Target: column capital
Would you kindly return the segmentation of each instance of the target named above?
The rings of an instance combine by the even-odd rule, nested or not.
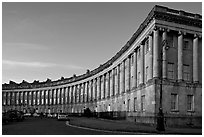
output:
[[[156,31],[160,29],[160,27],[156,26],[154,26],[153,30]]]
[[[186,35],[186,32],[179,30],[178,33],[178,35]]]
[[[202,36],[202,35],[195,33],[194,36],[194,38],[201,38]]]
[[[153,31],[152,30],[148,32],[150,33],[147,34],[148,37],[153,35]]]

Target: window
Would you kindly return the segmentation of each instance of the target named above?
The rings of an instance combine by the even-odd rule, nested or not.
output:
[[[132,54],[131,57],[131,65],[135,64],[134,63],[134,54]]]
[[[174,44],[173,35],[171,33],[168,37],[167,42],[168,46],[171,47],[175,47]]]
[[[138,58],[140,58],[141,53],[140,52],[140,48],[138,48]]]
[[[130,109],[130,99],[128,99],[127,104],[127,110],[129,113]]]
[[[183,80],[188,81],[190,81],[190,69],[189,65],[183,65]]]
[[[147,65],[145,75],[145,80],[147,83],[148,79],[148,71],[149,67]]]
[[[134,100],[134,111],[137,111],[137,105],[136,107],[137,103],[137,97],[135,97]]]
[[[190,48],[189,45],[189,41],[188,40],[184,40],[183,43],[183,49],[185,50]]]
[[[146,52],[145,51],[146,55],[149,51],[149,40],[148,38],[145,42]]]
[[[174,63],[168,63],[167,70],[168,71],[167,74],[168,79],[174,79]]]
[[[171,94],[171,110],[178,110],[178,95],[176,94]]]
[[[117,75],[117,68],[115,68],[115,75]]]
[[[192,95],[187,95],[187,111],[193,111],[194,109],[194,96]]]
[[[141,97],[141,111],[145,111],[145,95],[144,95],[142,96]]]
[[[139,85],[140,81],[140,72],[138,72],[137,79],[137,85]]]

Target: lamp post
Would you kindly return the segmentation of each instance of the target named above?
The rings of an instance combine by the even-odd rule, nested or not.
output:
[[[163,82],[162,84],[163,78],[163,60],[164,62],[163,57],[163,53],[164,51],[169,49],[168,45],[167,44],[167,40],[163,40],[162,43],[162,47],[160,53],[160,60],[158,61],[162,61],[160,63],[160,69],[161,67],[160,72],[160,91],[159,106],[159,111],[157,117],[157,125],[156,129],[159,131],[165,131],[164,120],[164,116],[162,106],[162,86]]]

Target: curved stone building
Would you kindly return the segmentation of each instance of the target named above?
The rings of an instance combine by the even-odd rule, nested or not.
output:
[[[14,109],[33,112],[54,113],[63,112],[71,114],[82,114],[85,108],[89,108],[92,112],[96,112],[101,115],[107,112],[110,113],[112,118],[125,118],[137,122],[148,123],[155,124],[159,107],[163,108],[166,125],[180,125],[193,124],[197,126],[201,126],[202,112],[202,15],[190,13],[180,10],[176,10],[161,6],[156,6],[150,12],[147,17],[138,29],[118,53],[105,63],[101,65],[97,68],[91,71],[87,70],[87,73],[79,76],[73,75],[73,77],[65,78],[55,81],[48,80],[44,82],[35,81],[31,84],[24,81],[20,84],[10,81],[10,83],[1,85],[3,89],[2,96],[3,111]]]

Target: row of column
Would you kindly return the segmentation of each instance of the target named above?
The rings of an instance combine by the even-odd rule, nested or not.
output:
[[[143,42],[125,59],[114,68],[111,70],[98,77],[82,83],[75,85],[61,88],[38,91],[9,92],[3,92],[3,103],[7,105],[47,105],[64,104],[68,104],[88,102],[104,99],[127,92],[140,85],[141,84],[145,83],[145,69],[148,65],[148,79],[156,78],[160,77],[160,60],[162,60],[163,78],[167,78],[167,51],[165,48],[167,43],[168,31],[167,29],[162,30],[162,37],[160,41],[160,29],[156,27],[154,28],[153,33],[149,33],[145,40],[148,40],[150,50],[148,54],[150,61],[149,60],[145,67],[145,43]],[[178,40],[178,80],[183,78],[183,72],[182,74],[183,66],[183,33],[179,31]],[[198,37],[196,34],[193,41],[193,81],[196,82],[198,81]],[[162,59],[159,57],[162,52]],[[138,65],[139,60],[140,64]]]
[[[162,41],[163,42],[159,41],[159,28],[155,27],[154,31],[153,32],[153,50],[154,54],[153,61],[153,77],[160,77],[160,72],[159,63],[161,60],[162,64],[162,75],[163,79],[166,79],[167,77],[167,44],[167,39],[169,30],[167,29],[163,29],[162,32]],[[177,70],[178,75],[177,79],[178,81],[182,81],[184,79],[183,76],[183,60],[184,60],[183,56],[183,52],[184,38],[185,32],[179,31],[178,34],[178,53]],[[198,76],[198,62],[199,58],[198,53],[199,41],[198,43],[199,37],[196,33],[193,38],[193,78],[193,82],[197,82],[199,81]],[[151,41],[151,36],[149,36],[149,41]],[[162,42],[161,46],[158,45]],[[162,54],[162,58],[160,58],[161,55],[159,54]],[[151,64],[150,65],[151,67]]]

